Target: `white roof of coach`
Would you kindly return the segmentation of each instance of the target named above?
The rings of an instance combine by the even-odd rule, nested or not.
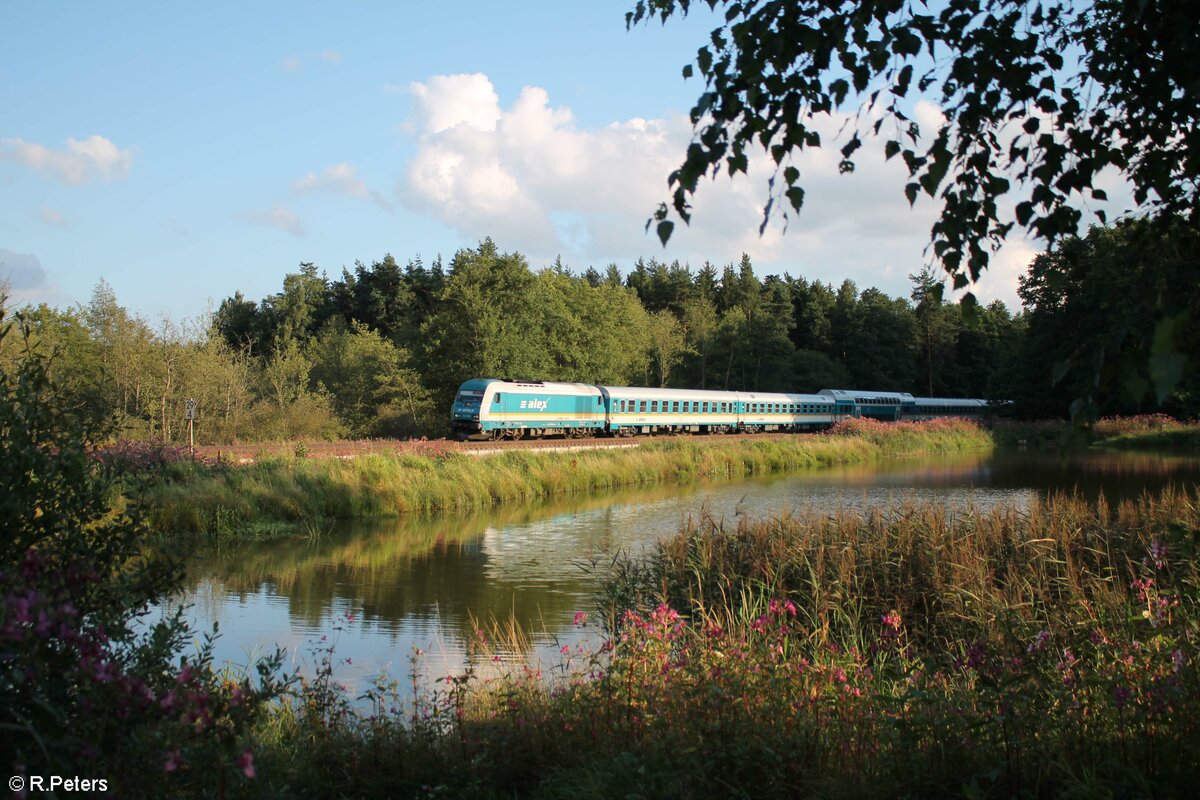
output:
[[[678,399],[714,400],[727,402],[736,400],[736,393],[722,390],[702,390],[636,387],[601,386],[600,389],[615,398]]]
[[[967,405],[984,406],[988,405],[988,401],[983,399],[973,398],[937,398],[917,397],[913,399],[918,405],[937,406],[960,406]]]
[[[804,403],[832,403],[833,401],[830,397],[821,395],[809,394],[779,393],[751,392],[737,392],[738,396],[742,401],[759,402]]]
[[[872,390],[834,389],[824,389],[819,392],[820,394],[842,399],[868,398],[897,400],[905,402],[915,399],[910,393]]]

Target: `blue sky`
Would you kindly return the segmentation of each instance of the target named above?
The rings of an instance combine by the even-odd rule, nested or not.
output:
[[[543,267],[559,255],[572,268],[628,266],[639,256],[723,265],[749,252],[760,275],[785,272],[837,283],[848,277],[894,294],[908,294],[907,274],[921,269],[933,206],[907,207],[900,168],[867,149],[854,177],[837,177],[835,153],[806,160],[807,205],[799,220],[756,232],[769,172],[757,161],[747,178],[702,186],[692,228],[679,232],[665,251],[642,227],[657,203],[667,198],[666,175],[681,159],[691,133],[685,116],[702,86],[680,75],[716,21],[700,7],[687,19],[625,31],[624,14],[633,2],[251,3],[18,3],[5,1],[0,43],[0,268],[17,302],[85,303],[100,276],[112,285],[120,302],[148,318],[194,316],[238,290],[254,300],[279,289],[283,275],[308,260],[335,276],[358,260],[445,258],[487,236]],[[1015,279],[1036,249],[1018,241],[1004,250],[977,294],[1015,304]],[[917,113],[936,120],[938,109],[923,103]]]

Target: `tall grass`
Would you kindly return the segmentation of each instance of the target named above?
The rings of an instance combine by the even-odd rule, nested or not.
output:
[[[307,787],[311,795],[539,797],[710,797],[1189,796],[1200,773],[1200,565],[1200,493],[1168,491],[1115,507],[1061,496],[1028,509],[950,514],[936,505],[907,505],[890,512],[822,517],[804,513],[732,524],[702,516],[685,525],[650,561],[617,569],[605,597],[610,634],[600,643],[563,648],[563,670],[545,674],[531,666],[506,667],[504,636],[480,633],[466,671],[436,678],[413,706],[402,707],[385,681],[366,694],[372,711],[356,715],[333,685],[313,685],[263,730],[256,757],[266,782],[256,788]]]
[[[631,449],[603,449],[562,453],[534,453],[517,450],[479,458],[447,452],[429,454],[369,455],[349,460],[268,458],[243,467],[214,469],[184,463],[174,464],[147,490],[154,528],[169,533],[235,531],[256,522],[369,517],[452,510],[461,511],[509,503],[526,503],[542,498],[646,484],[728,478],[864,461],[887,455],[987,448],[991,443],[986,433],[969,422],[939,422],[835,428],[830,434],[756,440],[681,440],[648,442]]]

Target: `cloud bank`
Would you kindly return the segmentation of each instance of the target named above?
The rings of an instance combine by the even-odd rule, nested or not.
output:
[[[659,203],[670,199],[667,176],[680,165],[692,136],[692,126],[684,114],[656,119],[633,118],[594,128],[579,126],[570,108],[553,105],[545,89],[529,85],[506,107],[486,74],[438,75],[408,86],[415,113],[404,127],[414,138],[417,151],[396,185],[396,197],[409,208],[434,215],[472,240],[491,235],[500,245],[527,253],[535,265],[549,263],[559,253],[574,267],[628,262],[640,256],[686,261],[696,269],[708,258],[720,267],[749,253],[759,274],[788,272],[838,284],[845,278],[904,297],[912,287],[908,277],[933,259],[928,247],[930,229],[937,215],[937,204],[924,196],[911,208],[903,195],[908,176],[901,159],[885,160],[882,139],[865,136],[852,174],[840,173],[839,128],[854,120],[846,114],[815,122],[826,148],[809,149],[789,164],[799,168],[806,201],[800,213],[774,219],[759,236],[768,183],[776,167],[765,153],[751,154],[747,175],[704,180],[695,198],[691,226],[678,223],[666,251],[644,225]],[[1016,237],[993,257],[993,267],[974,290],[982,302],[997,298],[1015,307],[1017,280],[1040,247]],[[939,106],[920,100],[913,113],[927,137],[946,122]]]
[[[133,152],[128,149],[122,149],[103,136],[94,135],[82,140],[67,138],[65,149],[57,150],[18,138],[0,139],[0,159],[20,163],[35,170],[47,173],[70,185],[77,185],[96,179],[110,181],[124,178],[133,164]]]

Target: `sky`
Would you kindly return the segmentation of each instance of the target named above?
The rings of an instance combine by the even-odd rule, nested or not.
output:
[[[687,114],[703,86],[680,73],[718,22],[698,3],[689,17],[626,30],[624,16],[633,1],[374,3],[68,3],[0,1],[0,272],[14,302],[85,303],[102,277],[123,305],[149,319],[196,317],[238,291],[254,301],[279,290],[285,274],[310,261],[332,276],[390,253],[401,263],[420,256],[426,264],[491,237],[502,251],[523,252],[536,270],[560,259],[575,271],[617,263],[624,271],[640,257],[722,267],[749,253],[758,275],[785,274],[839,284],[845,279],[907,297],[913,274],[931,259],[925,248],[936,208],[928,199],[911,210],[903,194],[904,169],[868,143],[853,176],[837,175],[837,150],[812,154],[799,162],[807,194],[802,214],[758,232],[770,172],[761,156],[751,161],[750,175],[702,183],[690,227],[679,226],[666,249],[644,225],[659,203],[668,199],[667,176],[681,162],[692,133]],[[974,292],[1017,308],[1016,281],[1040,246],[1019,239],[1005,246]],[[914,111],[935,127],[941,111],[923,100]]]

